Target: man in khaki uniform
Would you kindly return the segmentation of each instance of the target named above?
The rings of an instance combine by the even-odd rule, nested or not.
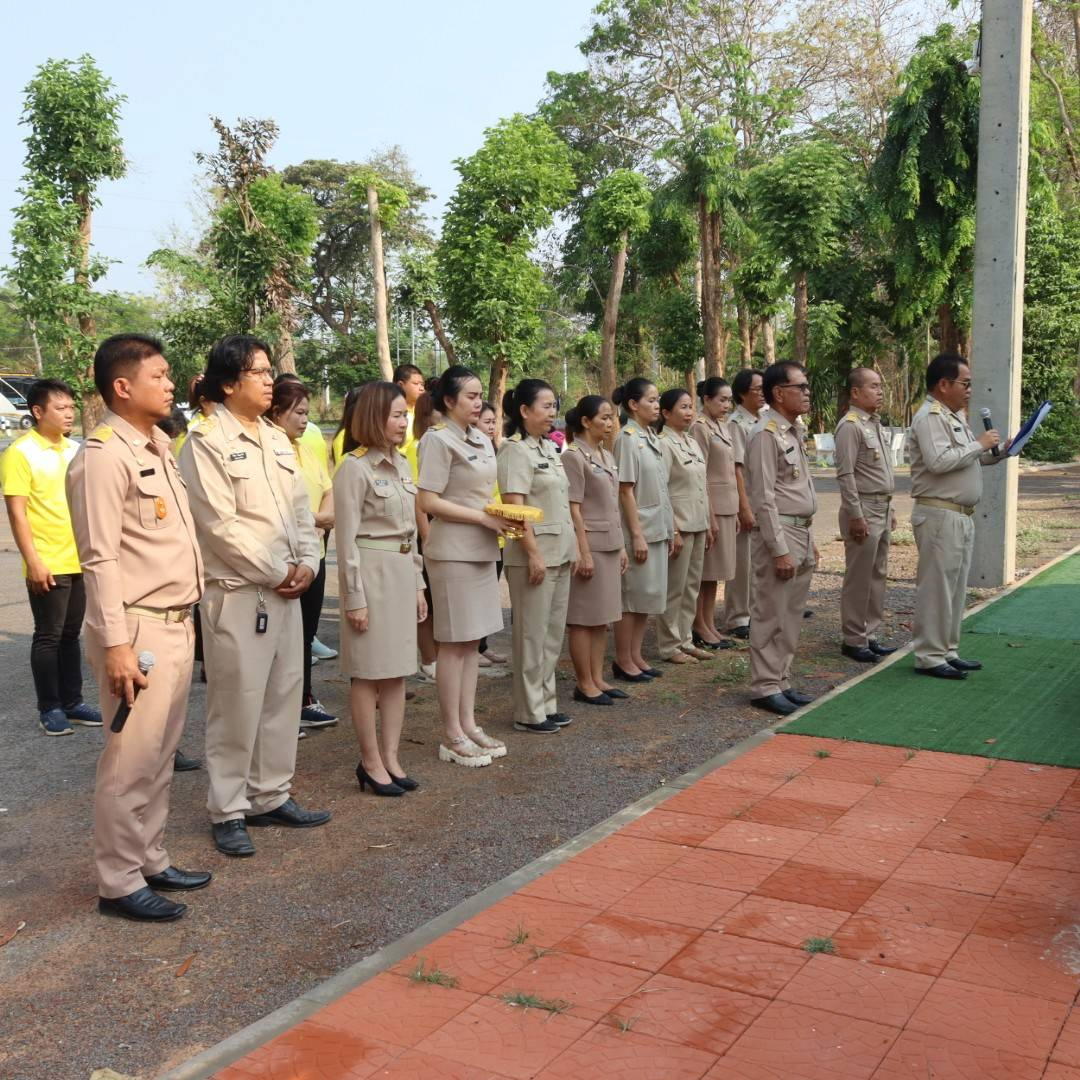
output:
[[[99,911],[139,920],[167,921],[178,918],[187,910],[154,890],[193,890],[209,884],[211,874],[180,871],[171,865],[163,843],[174,757],[187,713],[194,640],[190,609],[200,596],[203,569],[187,499],[172,456],[169,437],[154,425],[171,412],[173,387],[159,341],[138,335],[119,335],[103,341],[94,359],[95,382],[107,407],[102,423],[91,433],[73,459],[65,481],[86,589],[86,647],[99,685],[106,742],[98,763],[94,804],[94,855],[99,884]],[[110,730],[121,701],[133,707],[121,732]],[[142,673],[135,652],[153,654],[152,671]]]
[[[847,379],[850,408],[835,430],[835,465],[840,492],[839,529],[844,542],[846,570],[841,593],[842,654],[860,662],[872,663],[896,650],[877,641],[875,636],[883,621],[891,531],[895,526],[895,514],[891,505],[895,486],[888,444],[877,413],[883,401],[881,376],[869,368],[859,367],[850,370]]]
[[[262,417],[272,398],[273,375],[267,345],[252,336],[234,334],[216,343],[211,351],[204,383],[207,398],[222,405],[192,429],[179,459],[206,565],[206,592],[200,605],[207,673],[206,764],[210,782],[208,804],[216,847],[225,854],[244,857],[255,852],[244,824],[313,827],[327,822],[330,812],[302,810],[290,796],[302,695],[303,635],[299,599],[319,571],[320,549],[306,487],[293,449],[285,433]]]
[[[982,494],[981,467],[1002,461],[999,432],[990,429],[976,439],[964,414],[971,396],[971,371],[960,356],[944,354],[935,358],[927,368],[927,397],[913,419],[908,439],[914,503],[912,523],[919,555],[914,623],[915,670],[921,674],[951,680],[965,679],[969,671],[982,668],[980,661],[961,658],[957,654],[974,538],[973,511]]]
[[[790,688],[790,670],[799,639],[805,604],[819,555],[811,530],[817,503],[805,449],[805,430],[798,419],[810,410],[810,387],[804,367],[783,361],[770,366],[763,375],[763,392],[771,409],[750,439],[746,463],[750,503],[757,523],[752,536],[753,587],[750,628],[751,704],[780,715],[788,715],[814,698]]]

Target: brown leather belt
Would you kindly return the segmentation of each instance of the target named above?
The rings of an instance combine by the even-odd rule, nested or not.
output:
[[[124,608],[126,613],[158,619],[167,623],[184,622],[191,614],[191,607],[162,609],[146,607],[139,605],[129,605]]]
[[[947,500],[930,497],[916,497],[914,501],[918,505],[949,510],[969,517],[974,515],[975,509],[973,506],[968,506]]]
[[[403,541],[391,540],[381,540],[365,538],[356,538],[355,543],[360,548],[390,551],[405,554],[411,553],[413,546],[412,538]]]

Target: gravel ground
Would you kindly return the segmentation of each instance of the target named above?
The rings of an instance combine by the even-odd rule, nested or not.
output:
[[[36,726],[27,660],[31,621],[6,520],[0,526],[0,655],[10,694],[0,706],[0,944],[0,1037],[0,1076],[14,1080],[86,1079],[96,1067],[148,1078],[161,1073],[289,1000],[767,724],[770,718],[747,705],[744,651],[680,670],[666,665],[665,676],[611,711],[572,707],[577,723],[558,736],[533,738],[509,727],[509,681],[481,680],[480,722],[510,743],[511,755],[483,770],[456,769],[435,760],[438,736],[433,687],[420,687],[408,717],[404,760],[423,786],[419,793],[395,800],[359,795],[352,772],[358,755],[348,721],[301,742],[294,790],[303,805],[333,809],[334,822],[312,832],[258,829],[255,859],[230,861],[211,848],[205,814],[205,772],[181,774],[174,781],[168,848],[177,866],[215,871],[213,886],[192,896],[189,916],[174,925],[151,927],[98,917],[90,853],[91,793],[101,732],[78,728],[73,738],[45,739]],[[844,560],[835,527],[835,483],[823,476],[817,529],[824,560],[815,580],[797,666],[799,685],[820,693],[863,669],[838,655],[838,594]],[[1026,474],[1021,481],[1020,561],[1031,568],[1080,542],[1080,469]],[[891,567],[888,638],[899,643],[909,639],[915,552],[909,540],[896,546]],[[315,668],[316,689],[327,707],[343,712],[347,687],[331,661]],[[204,690],[195,683],[183,749],[202,754]],[[332,575],[320,637],[336,645],[338,632],[337,588]],[[560,671],[561,698],[569,707],[572,672]],[[904,529],[910,505],[901,497],[898,509]],[[509,653],[507,633],[494,644]]]

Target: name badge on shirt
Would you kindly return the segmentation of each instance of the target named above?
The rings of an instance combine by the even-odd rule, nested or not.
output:
[[[155,474],[155,469],[152,467],[140,471],[140,477],[147,477]]]
[[[293,456],[293,451],[290,449],[284,450],[275,448],[275,455],[280,456]]]
[[[546,469],[550,466],[548,462],[541,462],[543,463],[538,463],[536,467],[539,469]]]
[[[246,460],[247,456],[247,452],[240,451],[230,454],[228,460],[231,461],[235,461]]]
[[[385,479],[375,479],[374,484],[375,487],[385,487],[389,486],[389,481]]]
[[[472,461],[474,461],[478,459],[478,455],[474,454],[470,454],[472,455],[467,455],[467,460]]]

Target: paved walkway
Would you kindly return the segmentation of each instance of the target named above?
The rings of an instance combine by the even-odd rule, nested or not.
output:
[[[350,1080],[368,1077],[575,1080],[595,1077],[634,1080],[916,1080],[1080,1080],[1080,1015],[1072,1010],[1080,984],[1080,771],[867,744],[780,734],[696,783],[223,1070],[221,1080]]]

